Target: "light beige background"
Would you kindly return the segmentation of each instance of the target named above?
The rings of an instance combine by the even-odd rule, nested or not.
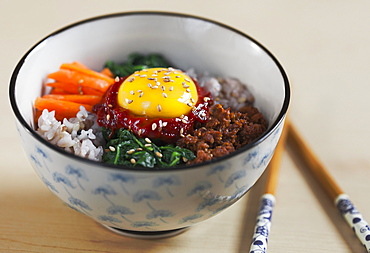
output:
[[[171,1],[85,0],[45,1],[0,0],[0,130],[1,153],[0,151],[0,252],[209,252],[248,252],[258,201],[264,185],[264,176],[258,183],[243,199],[226,211],[178,236],[170,239],[149,241],[125,238],[111,233],[87,218],[65,206],[47,190],[29,164],[21,148],[8,98],[8,86],[11,74],[17,62],[29,48],[52,31],[74,22],[93,16],[123,11],[154,10],[181,12],[213,19],[234,27],[252,36],[266,46],[279,60],[287,72],[292,86],[292,100],[290,110],[290,118],[343,189],[349,195],[360,212],[370,221],[370,150],[369,146],[370,136],[370,0],[309,0],[252,1],[198,0]],[[366,252],[322,190],[286,151],[283,158],[277,193],[277,204],[273,214],[273,222],[268,253],[307,252]]]

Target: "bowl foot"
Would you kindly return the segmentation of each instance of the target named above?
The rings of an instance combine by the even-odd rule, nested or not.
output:
[[[170,230],[160,231],[135,231],[116,228],[101,224],[103,226],[109,230],[112,231],[117,234],[127,237],[141,239],[159,239],[171,237],[178,235],[184,232],[189,229],[188,227]]]

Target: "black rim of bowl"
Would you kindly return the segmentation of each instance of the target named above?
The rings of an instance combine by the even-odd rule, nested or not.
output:
[[[42,39],[27,51],[17,64],[10,79],[9,94],[10,101],[13,112],[20,123],[30,134],[40,142],[55,151],[65,156],[93,166],[98,166],[101,168],[106,168],[130,171],[152,171],[185,170],[198,168],[208,164],[216,163],[230,158],[248,150],[262,142],[271,135],[274,130],[284,118],[288,110],[290,99],[290,86],[288,78],[282,66],[272,53],[268,50],[259,42],[248,35],[236,29],[224,24],[207,18],[186,14],[171,12],[149,11],[138,11],[136,12],[122,12],[98,16],[82,20],[71,24],[53,32]],[[66,30],[92,21],[96,21],[102,19],[124,16],[129,16],[132,15],[157,15],[196,19],[211,23],[243,36],[254,43],[266,53],[274,62],[278,68],[284,81],[285,95],[283,104],[279,114],[276,119],[271,125],[268,130],[253,142],[229,154],[212,160],[197,164],[191,165],[181,165],[170,168],[155,168],[133,167],[118,165],[100,163],[69,153],[45,140],[30,126],[22,116],[18,108],[15,97],[15,88],[18,74],[29,54],[43,42],[49,38],[59,34]]]

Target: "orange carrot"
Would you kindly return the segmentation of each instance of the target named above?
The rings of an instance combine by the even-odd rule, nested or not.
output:
[[[57,88],[53,88],[50,92],[50,94],[62,95],[71,94],[71,93],[64,90],[65,89]]]
[[[109,68],[105,68],[99,73],[101,73],[109,77],[114,78],[114,75]]]
[[[35,101],[35,108],[41,111],[45,109],[48,109],[48,111],[55,111],[55,117],[56,119],[61,121],[65,118],[69,118],[76,117],[77,112],[79,112],[80,108],[81,105],[85,107],[87,111],[91,111],[92,110],[92,106],[91,105],[81,104],[73,102],[61,100],[57,100],[49,98],[44,98],[38,97]]]
[[[66,95],[52,94],[48,94],[41,97],[44,98],[48,98],[52,99],[68,101],[77,103],[82,104],[94,105],[100,102],[101,98],[100,96],[90,95],[84,95],[70,94]]]
[[[85,74],[92,77],[104,80],[105,81],[109,84],[113,84],[114,83],[114,79],[113,78],[101,73],[95,71],[90,69],[81,63],[77,62],[72,62],[74,63],[63,63],[60,68],[60,69],[64,69],[74,71],[80,72],[81,74]]]
[[[103,96],[104,93],[100,91],[89,87],[85,87],[80,85],[70,84],[72,83],[54,82],[50,82],[52,83],[46,83],[46,86],[49,86],[54,88],[59,88],[64,90],[69,93],[73,94],[77,94],[84,95],[82,94],[88,95],[92,95]]]
[[[48,78],[54,79],[55,81],[60,82],[72,84],[79,86],[92,88],[100,91],[104,93],[111,85],[111,84],[101,79],[87,75],[81,72],[64,69],[61,69],[57,71],[49,74]]]

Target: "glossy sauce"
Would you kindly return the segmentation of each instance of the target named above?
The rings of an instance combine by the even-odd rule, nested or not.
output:
[[[114,130],[122,128],[129,129],[136,135],[140,137],[147,137],[151,139],[159,139],[168,143],[174,143],[179,138],[188,134],[188,132],[192,129],[195,122],[206,122],[209,117],[209,109],[213,102],[210,93],[199,86],[195,79],[193,80],[197,87],[198,96],[199,98],[197,103],[188,114],[173,118],[151,118],[134,115],[128,110],[118,105],[117,97],[119,88],[122,83],[127,77],[121,78],[114,84],[108,90],[100,103],[94,106],[94,111],[98,117],[97,121],[100,126]]]

